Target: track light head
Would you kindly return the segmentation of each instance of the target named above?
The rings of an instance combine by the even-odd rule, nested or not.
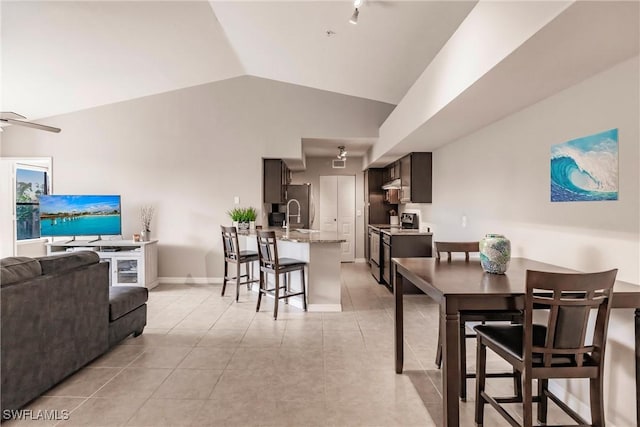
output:
[[[350,23],[355,25],[356,24],[358,23],[359,9],[357,8],[355,8],[353,13],[350,19],[349,20]]]

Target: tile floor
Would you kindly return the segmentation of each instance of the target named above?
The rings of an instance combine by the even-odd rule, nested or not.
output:
[[[142,336],[127,340],[30,404],[27,409],[69,410],[69,419],[57,422],[37,421],[9,421],[5,426],[249,426],[436,426],[441,424],[440,373],[433,364],[437,339],[438,307],[427,296],[407,296],[405,306],[405,372],[401,375],[394,374],[393,351],[393,296],[372,279],[365,264],[346,264],[341,268],[343,313],[306,313],[294,307],[283,306],[277,321],[272,320],[272,303],[266,299],[259,313],[255,312],[256,296],[242,288],[239,303],[233,302],[234,286],[227,287],[227,296],[220,297],[221,285],[160,285],[150,292],[147,327]],[[461,405],[462,426],[473,426],[473,395]],[[486,408],[485,426],[508,425],[490,408]],[[511,390],[507,379],[492,387]],[[469,364],[474,367],[473,345],[469,345]]]

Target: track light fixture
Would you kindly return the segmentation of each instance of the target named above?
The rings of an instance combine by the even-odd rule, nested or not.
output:
[[[345,150],[345,146],[339,146],[338,149],[339,149],[339,153],[336,157],[340,160],[346,160],[347,153],[349,153]]]
[[[356,25],[358,22],[359,11],[356,7],[350,19],[349,20],[350,23]]]
[[[358,23],[359,9],[361,6],[364,0],[354,0],[354,11],[350,19],[349,20],[350,23],[354,25]]]

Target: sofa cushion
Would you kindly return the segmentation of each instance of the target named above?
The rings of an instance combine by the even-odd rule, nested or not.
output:
[[[141,306],[145,304],[148,298],[148,289],[144,287],[132,286],[111,286],[109,289],[109,320],[113,321],[123,316]]]
[[[42,274],[50,274],[77,268],[87,265],[98,263],[100,259],[97,253],[92,251],[81,251],[79,252],[67,253],[60,255],[55,255],[38,258],[42,269]]]
[[[3,285],[14,283],[42,275],[42,271],[41,266],[37,260],[29,257],[9,257],[0,260],[0,283]]]

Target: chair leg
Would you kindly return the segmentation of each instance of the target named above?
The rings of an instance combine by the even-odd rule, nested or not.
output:
[[[467,391],[467,380],[466,375],[467,371],[466,366],[466,329],[465,322],[460,321],[459,340],[459,357],[460,361],[459,372],[460,383],[459,390],[459,396],[462,401],[466,401]]]
[[[304,267],[300,270],[301,274],[301,284],[302,288],[303,306],[304,311],[307,311],[307,305],[306,292],[305,273],[305,269]]]
[[[514,368],[513,371],[514,393],[516,397],[520,400],[522,400],[523,393],[522,390],[522,378],[520,373]]]
[[[285,288],[285,294],[286,296],[289,292],[290,274],[290,272],[286,272],[284,276]],[[288,304],[289,302],[288,298],[285,298],[285,304]]]
[[[440,369],[442,364],[442,325],[440,321],[438,332],[438,336],[437,351],[435,361],[436,366],[437,364],[438,369]]]
[[[476,395],[475,418],[475,423],[479,426],[483,426],[484,410],[485,401],[481,394],[485,391],[486,371],[486,347],[482,345],[481,338],[477,337],[476,371]]]
[[[604,413],[603,390],[603,383],[602,372],[601,370],[598,376],[599,377],[590,379],[590,395],[591,417],[591,421],[593,425],[601,426],[605,426]]]
[[[274,309],[274,320],[278,319],[277,318],[278,310],[279,297],[280,285],[279,281],[280,281],[279,277],[280,275],[276,270],[275,277],[275,288]]]
[[[224,273],[223,284],[221,294],[221,296],[224,296],[228,274],[228,263],[225,259],[224,266]]]
[[[539,401],[537,409],[537,417],[539,422],[546,424],[547,420],[548,398],[546,394],[545,395],[548,385],[548,379],[538,379],[538,391]]]
[[[251,282],[254,278],[254,262],[250,262],[246,264],[247,274],[249,276],[247,282],[247,290],[251,290],[252,288],[252,284]]]
[[[523,426],[533,426],[533,412],[532,414],[533,404],[532,379],[526,369],[522,374],[524,384],[523,385],[523,398],[522,405],[523,411],[522,415],[523,419]]]
[[[261,301],[263,292],[263,289],[267,289],[265,284],[266,280],[266,274],[260,268],[260,270],[259,277],[260,275],[259,286],[258,297],[257,301],[256,312],[258,312],[260,308]]]
[[[241,263],[237,261],[236,266],[236,295],[235,299],[237,303],[239,299],[239,291],[241,279]]]
[[[514,393],[516,397],[522,400],[522,377],[520,373],[513,367],[513,373]],[[511,324],[522,324],[524,320],[522,315],[519,315],[511,319]]]

